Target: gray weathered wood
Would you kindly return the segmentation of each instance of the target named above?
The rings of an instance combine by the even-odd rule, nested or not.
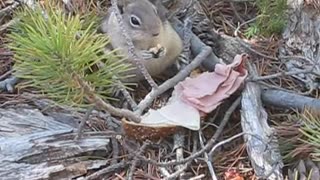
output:
[[[300,58],[290,59],[286,58],[282,60],[288,70],[288,71],[292,71],[304,69],[308,69],[314,66],[313,73],[305,74],[298,74],[293,76],[305,85],[310,90],[320,88],[319,78],[320,70],[320,16],[319,9],[312,6],[306,6],[305,1],[299,0],[288,0],[288,5],[289,9],[288,14],[288,22],[282,37],[284,43],[283,44],[279,52],[280,56],[292,56],[292,55],[305,57],[307,58]],[[312,4],[316,4],[315,0]]]
[[[103,132],[89,132],[84,134],[84,138],[74,142],[74,128],[56,121],[53,118],[45,116],[38,110],[24,109],[19,109],[0,109],[0,179],[8,180],[31,179],[70,179],[85,175],[90,170],[99,168],[107,164],[106,160],[102,160],[110,151],[108,147],[110,134]],[[90,157],[101,157],[100,160],[91,160]]]
[[[259,85],[255,83],[251,82],[247,82],[245,86],[244,90],[242,94],[241,123],[243,131],[247,133],[244,136],[246,144],[247,152],[249,156],[251,163],[252,167],[254,168],[255,174],[258,178],[274,180],[279,180],[283,179],[282,172],[283,162],[279,150],[277,139],[272,128],[270,128],[267,122],[268,116],[265,110],[262,105],[261,98],[261,91]],[[252,70],[250,73],[254,73],[256,71]]]

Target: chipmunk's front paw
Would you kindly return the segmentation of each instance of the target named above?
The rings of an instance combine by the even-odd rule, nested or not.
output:
[[[165,56],[166,54],[166,48],[162,47],[159,43],[156,47],[151,48],[148,50],[142,50],[141,52],[142,56],[145,60],[152,59],[157,59]]]
[[[162,46],[159,44],[157,46],[149,49],[150,52],[152,52],[154,56],[152,57],[155,58],[160,58],[166,55],[166,48]]]
[[[148,50],[142,50],[140,51],[143,59],[146,60],[152,59],[154,55],[153,52],[152,52]]]

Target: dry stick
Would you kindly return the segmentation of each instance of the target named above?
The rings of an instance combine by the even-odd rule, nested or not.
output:
[[[111,164],[115,164],[118,163],[118,160],[117,160],[119,156],[119,148],[118,139],[116,138],[112,138],[111,140],[112,148],[113,154],[112,152],[112,157]]]
[[[143,156],[137,155],[141,160],[147,163],[149,163],[162,167],[168,166],[172,166],[180,164],[186,163],[193,160],[201,155],[205,152],[209,150],[216,142],[230,118],[232,114],[237,107],[240,103],[241,101],[241,97],[239,97],[229,108],[225,114],[225,115],[220,125],[218,130],[215,133],[210,139],[206,145],[201,150],[186,158],[180,161],[173,160],[168,162],[158,162],[147,158]]]
[[[259,77],[255,77],[249,80],[252,81],[258,81],[270,79],[275,78],[282,76],[287,76],[299,74],[305,73],[303,74],[309,73],[313,73],[313,71],[318,64],[312,60],[306,57],[302,56],[282,56],[278,58],[265,55],[251,48],[248,44],[244,43],[241,39],[237,37],[238,42],[246,48],[256,54],[262,57],[278,61],[280,59],[300,59],[311,62],[314,62],[313,66],[310,68],[303,70],[292,71],[286,72],[282,72],[271,75]],[[315,74],[319,75],[316,73],[315,73]]]
[[[127,90],[123,84],[120,80],[116,80],[117,85],[124,97],[129,104],[132,109],[136,109],[137,108],[137,104],[136,103],[130,95],[130,94]]]
[[[105,110],[107,111],[114,116],[125,117],[135,122],[138,122],[138,124],[141,120],[141,118],[135,114],[133,112],[126,109],[122,109],[116,108],[102,100],[100,97],[95,94],[93,89],[77,75],[73,75],[78,84],[82,87],[86,95],[86,97],[89,101],[90,102],[95,104],[97,108],[98,108],[101,110]]]
[[[113,172],[118,169],[120,168],[124,168],[129,165],[128,164],[126,161],[122,161],[122,162],[116,164],[112,164],[107,167],[92,174],[86,177],[85,180],[93,180],[97,179],[103,175],[104,175],[108,173]]]
[[[186,164],[181,168],[169,176],[163,179],[167,180],[176,179],[177,179],[180,174],[184,172],[187,168],[189,163]]]
[[[138,157],[134,157],[132,165],[129,171],[128,180],[133,180],[134,171],[136,168],[138,160],[139,160]],[[146,149],[150,144],[149,142],[145,142],[140,148],[137,154],[142,155]]]
[[[207,46],[203,48],[203,49],[196,57],[193,61],[176,75],[172,78],[168,80],[161,85],[156,89],[152,89],[152,90],[138,105],[138,109],[134,112],[139,115],[152,103],[152,102],[157,96],[163,93],[174,86],[182,80],[186,78],[191,72],[194,69],[200,65],[212,51],[212,49],[208,46]]]
[[[162,167],[161,168],[160,166],[159,171],[164,177],[166,177],[170,176],[170,174],[166,168]]]
[[[234,13],[237,18],[241,23],[242,24],[246,24],[245,20],[241,17],[236,8],[234,4],[234,2],[230,1],[232,2],[229,2],[230,5]],[[242,26],[241,24],[240,26]]]
[[[246,25],[254,21],[258,18],[260,17],[258,16],[256,16],[256,17],[247,21],[242,23],[235,29],[234,34],[237,38],[238,36],[238,32],[242,26]]]
[[[253,49],[246,43],[241,39],[238,37],[236,37],[236,39],[239,43],[252,52],[262,57],[269,59],[276,60],[277,62],[278,58],[273,57],[265,55]]]
[[[217,180],[217,177],[214,171],[214,170],[211,160],[208,159],[211,158],[209,159],[213,158],[210,156],[205,152],[204,154],[206,163],[207,163],[208,168],[211,175],[211,177],[213,180]],[[202,135],[202,131],[200,129],[199,131],[199,138],[201,147],[203,148],[204,146]]]
[[[0,76],[0,80],[2,80],[6,78],[10,75],[12,75],[10,74],[14,71],[12,69],[8,71]]]
[[[254,78],[249,79],[249,81],[259,81],[271,79],[277,78],[283,76],[289,76],[293,75],[302,74],[312,73],[312,70],[313,72],[315,66],[312,67],[307,69],[301,70],[292,71],[276,73],[271,75],[256,77],[252,77]]]
[[[252,52],[258,55],[259,56],[269,59],[276,60],[274,61],[279,61],[279,59],[301,59],[306,61],[313,62],[316,64],[317,63],[312,60],[306,57],[302,56],[281,56],[277,58],[278,57],[274,57],[263,54],[251,48],[248,43],[246,43],[241,39],[238,37],[236,37],[236,39],[239,43]]]
[[[14,1],[13,4],[3,8],[3,9],[0,10],[0,16],[4,16],[5,14],[9,14],[9,10],[10,11],[16,8],[19,4],[19,3]]]
[[[204,179],[205,175],[203,174],[201,174],[199,175],[188,179],[191,180],[199,180]]]
[[[137,66],[145,78],[152,88],[153,89],[157,88],[158,86],[154,81],[151,76],[148,72],[143,63],[139,60],[143,59],[137,55],[135,51],[134,45],[130,37],[127,33],[121,16],[119,10],[117,6],[117,0],[111,0],[112,7],[115,14],[121,30],[124,37],[126,41],[128,48],[128,52],[129,56],[131,56],[135,65]]]
[[[4,23],[1,27],[0,25],[0,33],[5,30],[9,27],[15,24],[19,21],[16,17],[15,19],[10,20],[10,21],[5,24]]]
[[[212,156],[213,152],[219,147],[225,144],[230,142],[235,139],[245,134],[244,132],[237,134],[231,137],[216,144],[211,150],[209,154],[209,157],[213,157]],[[209,158],[211,159],[213,158]]]
[[[184,148],[185,136],[184,138],[185,131],[178,131],[178,132],[174,134],[174,146],[176,149],[176,159],[179,161],[183,159],[184,158],[183,153],[184,155],[184,150],[183,146]],[[184,169],[185,168],[184,165],[178,165],[177,164],[176,169],[180,170],[180,169]],[[183,177],[184,172],[182,171],[181,171],[180,175],[180,179],[182,175]]]
[[[75,140],[77,141],[78,140],[81,138],[83,129],[86,122],[89,118],[94,108],[94,106],[92,106],[88,108],[86,113],[85,115],[82,119],[80,125],[79,125],[77,134],[74,139]]]
[[[130,94],[127,90],[125,86],[123,84],[119,79],[120,78],[116,78],[118,77],[114,75],[113,77],[112,75],[112,79],[115,81],[116,85],[120,90],[126,100],[129,104],[132,109],[136,109],[137,105],[136,103],[130,95]],[[98,66],[100,66],[102,68],[106,66],[106,64],[100,61],[99,60]]]

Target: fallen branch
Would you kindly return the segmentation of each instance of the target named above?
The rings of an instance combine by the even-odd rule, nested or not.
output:
[[[134,157],[132,164],[129,171],[128,180],[134,180],[133,175],[139,160],[138,157]],[[137,154],[142,155],[146,149],[150,144],[148,141],[146,143],[145,141],[143,145],[142,145],[137,153]]]
[[[287,76],[301,74],[312,73],[312,72],[314,68],[310,68],[308,69],[300,70],[284,72],[281,72],[265,76],[255,77],[254,77],[248,80],[253,81],[259,81],[272,79],[284,76]]]
[[[126,109],[120,109],[113,106],[109,104],[104,101],[98,96],[95,94],[93,89],[77,75],[73,75],[74,78],[81,87],[85,93],[87,99],[90,103],[95,104],[95,106],[101,110],[105,110],[109,112],[111,114],[115,116],[128,118],[129,119],[135,122],[139,123],[141,120],[141,118],[131,111]]]
[[[138,109],[134,112],[139,115],[148,107],[157,96],[163,93],[169,89],[173,87],[182,80],[186,78],[191,72],[194,69],[199,66],[202,62],[204,60],[209,56],[212,51],[210,47],[207,46],[203,48],[203,49],[196,57],[192,62],[172,78],[168,80],[161,85],[156,89],[152,89],[152,90],[138,105]]]
[[[216,144],[211,150],[209,154],[210,154],[210,157],[212,157],[213,152],[219,147],[234,140],[235,139],[245,134],[244,132],[237,134],[231,137]]]
[[[2,80],[6,78],[12,74],[13,70],[10,70],[6,72],[0,76],[0,80]]]
[[[269,89],[265,89],[261,95],[263,100],[266,105],[274,106],[284,108],[291,108],[295,109],[302,110],[307,107],[312,109],[316,109],[316,110],[320,109],[320,99],[313,98],[296,94],[297,93],[292,93],[279,90]]]
[[[244,137],[246,144],[248,154],[253,168],[257,177],[262,179],[267,178],[268,175],[270,179],[283,179],[282,174],[282,169],[283,165],[280,153],[279,152],[277,140],[272,129],[269,126],[267,122],[267,114],[262,105],[261,100],[261,94],[259,85],[255,83],[251,82],[247,82],[244,90],[242,94],[242,98],[241,123],[243,132],[249,132],[252,134],[245,134]],[[255,69],[252,65],[248,63],[249,69],[250,74],[255,75],[257,74]]]
[[[212,157],[207,154],[209,153],[205,152],[204,155],[206,164],[207,164],[209,172],[210,172],[211,178],[213,180],[217,180],[217,177],[214,170],[212,163]],[[201,147],[202,148],[204,148],[204,145],[202,132],[200,129],[199,134],[199,139]]]
[[[174,148],[176,151],[176,159],[179,161],[183,159],[184,157],[184,143],[185,139],[184,134],[185,131],[179,131],[175,133],[173,138],[174,140]],[[178,171],[181,169],[186,169],[187,165],[187,164],[183,165],[178,165],[175,167],[177,170]],[[185,173],[184,171],[180,171],[179,178],[181,179]]]

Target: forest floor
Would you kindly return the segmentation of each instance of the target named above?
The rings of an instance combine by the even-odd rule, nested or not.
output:
[[[265,76],[287,71],[285,65],[278,60],[279,49],[282,45],[283,41],[281,34],[262,35],[253,31],[251,20],[257,18],[258,8],[251,3],[232,3],[221,1],[212,1],[211,5],[203,3],[202,6],[205,10],[207,16],[213,25],[212,29],[216,30],[219,34],[223,34],[232,37],[237,37],[252,45],[251,53],[256,54],[253,64],[257,67],[259,76]],[[308,159],[313,149],[310,145],[298,140],[303,137],[300,131],[299,125],[293,122],[295,117],[300,115],[296,109],[287,109],[269,106],[265,106],[268,116],[268,122],[278,136],[279,144],[284,144],[290,142],[293,147],[284,150],[282,146],[280,145],[280,151],[284,158],[285,167],[283,169],[284,176],[288,175],[290,169],[298,168],[299,172],[303,171],[301,166],[307,167],[308,172],[308,165],[301,165],[301,160]],[[230,142],[225,143],[216,150],[211,161],[214,166],[215,173],[219,178],[231,180],[252,179],[257,179],[254,172],[246,147],[246,141],[242,138],[238,138]],[[203,147],[215,133],[228,108],[237,98],[240,92],[237,92],[228,99],[213,112],[205,118],[209,119],[201,124],[201,131],[197,132],[185,131],[185,140],[184,153],[187,157]],[[6,34],[11,32],[6,26],[12,22],[12,15],[16,6],[14,1],[9,1],[2,0],[0,3],[0,82],[11,76],[14,63],[14,55],[7,46]],[[177,147],[173,147],[173,137],[168,137],[158,141],[157,143],[146,143],[151,147],[145,151],[140,143],[134,143],[129,145],[119,143],[116,150],[110,152],[118,155],[118,159],[117,163],[122,163],[130,155],[130,151],[133,147],[150,159],[156,160],[165,158],[166,160],[174,159],[176,155],[174,151]],[[308,92],[308,88],[294,77],[289,76],[280,75],[261,81],[261,84],[266,86],[293,92],[317,99],[320,97],[319,89],[314,89]],[[0,108],[10,108],[24,104],[29,104],[35,108],[32,98],[22,94],[25,93],[34,93],[33,89],[15,89],[13,93],[5,92],[1,92],[0,97]],[[210,179],[206,155],[192,159],[185,171],[185,176],[194,179]],[[157,165],[151,163],[147,165],[141,165],[141,161],[134,159],[132,161],[137,168],[134,172],[134,179],[159,179],[164,170],[159,172]],[[220,142],[242,132],[241,117],[241,112],[239,107],[232,114],[227,124],[219,137]],[[86,123],[86,131],[105,131],[110,130],[104,119],[100,118],[94,118]],[[104,177],[107,179],[124,179],[128,172],[129,164],[123,164],[113,170],[108,172]],[[134,93],[135,100],[143,99],[150,89],[145,84],[141,83]],[[158,107],[162,104],[167,101],[169,95],[166,93],[154,101],[153,107]],[[112,161],[113,155],[108,155],[105,159]],[[77,0],[79,5],[84,5],[81,0]],[[96,172],[97,171],[89,171],[87,176]],[[86,112],[79,112],[83,118]],[[173,170],[172,166],[168,164],[168,169]],[[194,144],[197,140],[198,146]]]

